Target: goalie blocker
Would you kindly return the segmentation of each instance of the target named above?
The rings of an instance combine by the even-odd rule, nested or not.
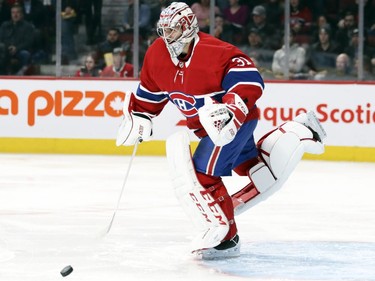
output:
[[[257,145],[259,152],[259,162],[249,169],[248,175],[252,181],[249,185],[231,196],[236,216],[240,214],[267,198],[279,189],[293,171],[305,152],[315,154],[320,154],[324,152],[324,146],[322,141],[327,135],[313,112],[297,116],[294,121],[287,122],[261,138]],[[220,207],[211,196],[208,190],[202,187],[197,178],[191,156],[188,136],[186,132],[178,132],[167,139],[167,156],[175,193],[183,208],[200,232],[192,243],[193,252],[208,252],[213,255],[205,258],[224,257],[213,248],[221,243],[229,229],[228,220]],[[239,255],[239,241],[237,246],[225,253],[225,258]]]
[[[121,145],[128,146],[134,145],[137,141],[147,141],[151,139],[152,133],[152,122],[151,117],[144,113],[136,112],[133,110],[135,98],[133,92],[126,92],[125,95],[123,107],[123,119],[118,130],[116,141],[116,145],[119,146]]]

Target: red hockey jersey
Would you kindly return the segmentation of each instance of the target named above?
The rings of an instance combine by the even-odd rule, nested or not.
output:
[[[186,61],[171,57],[161,37],[151,45],[146,54],[141,72],[140,83],[136,95],[136,100],[134,110],[140,112],[146,112],[154,116],[160,113],[168,101],[173,102],[186,118],[188,127],[194,130],[199,137],[206,135],[199,121],[198,110],[204,103],[204,97],[209,96],[221,104],[224,95],[228,92],[236,92],[245,102],[249,109],[248,120],[258,118],[255,102],[263,93],[264,85],[263,80],[253,62],[235,46],[217,39],[207,34],[199,32],[194,41],[190,56]]]

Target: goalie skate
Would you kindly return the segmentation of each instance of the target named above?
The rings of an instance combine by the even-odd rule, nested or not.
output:
[[[313,111],[306,112],[308,113],[298,115],[294,120],[295,121],[300,123],[304,125],[312,131],[313,135],[314,138],[320,142],[322,142],[325,137],[326,139],[327,135],[325,131],[320,122]]]
[[[217,246],[212,248],[204,249],[199,250],[194,252],[197,256],[204,260],[208,260],[223,259],[239,257],[240,255],[240,251],[241,243],[238,235],[236,234],[232,239],[225,241],[224,241]]]

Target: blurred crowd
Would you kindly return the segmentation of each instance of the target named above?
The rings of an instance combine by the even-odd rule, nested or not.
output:
[[[358,75],[359,57],[358,0],[290,0],[289,74],[287,79],[332,80],[356,80]],[[75,65],[77,69],[70,75],[80,77],[134,77],[134,71],[132,63],[133,55],[134,0],[123,0],[124,6],[122,21],[109,28],[102,29],[103,7],[103,0],[62,0],[61,21],[61,48],[63,65]],[[216,0],[214,36],[235,45],[252,58],[265,79],[285,79],[284,74],[286,67],[284,36],[284,0]],[[56,0],[0,0],[0,75],[40,75],[40,65],[55,64],[56,34]],[[173,1],[164,0],[140,0],[139,31],[140,36],[139,49],[139,65],[141,70],[144,55],[150,45],[157,38],[156,25],[161,10]],[[364,0],[364,21],[363,76],[364,80],[375,80],[375,0]],[[209,33],[209,21],[210,0],[182,1],[189,5],[197,17],[200,30]],[[85,27],[85,40],[76,41],[79,27]]]

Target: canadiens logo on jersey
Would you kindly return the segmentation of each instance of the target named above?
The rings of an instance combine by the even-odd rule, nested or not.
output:
[[[196,105],[197,105],[197,101],[193,96],[184,94],[180,92],[173,92],[169,94],[169,99],[173,102],[186,117],[190,117],[194,116],[198,114],[198,111]]]

